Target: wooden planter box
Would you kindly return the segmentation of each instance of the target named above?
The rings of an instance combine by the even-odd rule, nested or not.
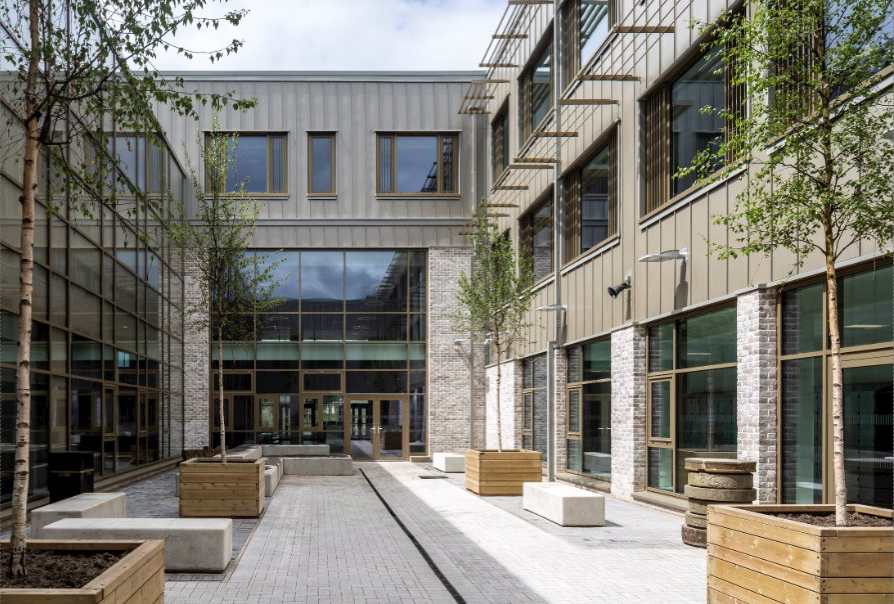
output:
[[[256,518],[262,513],[265,503],[265,482],[264,478],[265,458],[255,460],[228,460],[227,464],[207,459],[191,459],[180,464],[179,483],[179,516],[186,517]]]
[[[834,512],[833,505],[741,505],[731,506],[711,505],[708,509],[708,604],[772,604],[779,602],[790,604],[879,604],[892,602],[894,583],[892,556],[894,549],[894,532],[893,528],[820,527],[772,516],[767,513]],[[848,510],[891,518],[892,510],[851,504]]]
[[[542,470],[541,453],[537,451],[519,450],[505,450],[501,452],[494,450],[478,450],[470,449],[465,452],[465,477],[467,490],[482,496],[522,496],[524,482],[540,482],[542,478]]]
[[[103,552],[129,550],[130,552],[115,564],[80,589],[46,589],[0,588],[0,600],[4,604],[107,604],[130,603],[160,604],[164,602],[164,542],[160,540],[142,541],[75,541],[29,540],[27,546],[31,550],[80,551]],[[8,546],[8,541],[3,543]]]

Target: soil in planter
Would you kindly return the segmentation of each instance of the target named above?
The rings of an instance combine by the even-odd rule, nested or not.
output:
[[[2,578],[0,585],[4,588],[36,588],[40,589],[81,588],[117,562],[129,552],[125,551],[115,552],[69,552],[46,550],[29,550],[26,555],[25,567],[27,576],[13,579],[8,576],[9,551],[4,549],[0,554],[0,570]]]
[[[784,519],[822,527],[835,527],[835,517],[834,513],[779,513],[772,515]],[[894,526],[892,519],[868,514],[848,512],[848,527],[890,527]]]

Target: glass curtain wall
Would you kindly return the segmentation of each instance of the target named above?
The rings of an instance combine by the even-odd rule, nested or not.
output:
[[[690,457],[736,457],[737,439],[736,382],[736,310],[734,306],[685,317],[649,328],[647,349],[648,375],[648,453],[647,460],[649,488],[681,494],[687,481],[684,461]]]
[[[70,450],[94,452],[97,476],[118,473],[177,454],[180,442],[171,443],[171,408],[183,405],[183,347],[184,327],[182,267],[162,227],[162,219],[183,203],[185,176],[167,150],[139,135],[114,133],[108,137],[108,153],[120,161],[118,169],[101,161],[110,204],[87,198],[79,200],[86,211],[73,207],[57,174],[52,174],[45,157],[40,169],[35,228],[34,304],[31,361],[32,366],[31,475],[28,494],[38,496],[47,492],[48,452]],[[11,498],[13,457],[21,207],[18,202],[16,174],[4,174],[0,236],[0,318],[2,322],[2,357],[0,361],[0,439],[3,445],[0,499],[5,502]],[[138,203],[134,191],[145,191],[148,203]],[[48,201],[59,210],[48,211]]]
[[[611,480],[611,341],[607,339],[568,349],[567,368],[567,467],[569,471],[605,480]]]
[[[547,361],[546,354],[541,354],[522,360],[523,382],[523,411],[522,444],[523,449],[542,452],[542,461],[545,465],[548,461],[547,402]]]
[[[839,280],[839,324],[842,338],[843,394],[845,433],[845,470],[849,501],[888,508],[892,507],[892,377],[892,267],[888,265],[843,275]],[[826,295],[824,282],[819,282],[785,290],[780,297],[780,380],[781,453],[780,490],[783,503],[811,504],[833,501],[832,481],[831,368],[826,322]]]
[[[228,446],[250,443],[329,443],[333,452],[342,451],[353,433],[356,440],[373,425],[374,399],[401,400],[400,409],[408,409],[409,454],[426,452],[426,252],[420,251],[371,250],[359,251],[282,251],[270,257],[284,259],[274,270],[278,285],[272,296],[279,303],[267,312],[254,314],[245,319],[254,323],[255,341],[238,342],[224,334],[224,354],[226,406]],[[212,397],[217,389],[217,342],[211,346],[212,372]],[[211,433],[215,444],[219,443],[219,431]],[[219,427],[219,418],[213,417],[214,425]]]

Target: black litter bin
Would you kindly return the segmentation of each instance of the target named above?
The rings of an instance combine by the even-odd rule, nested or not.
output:
[[[49,478],[48,485],[50,502],[56,502],[83,493],[89,493],[94,491],[94,474],[99,454],[91,451],[66,451],[64,452],[50,452],[49,457]]]

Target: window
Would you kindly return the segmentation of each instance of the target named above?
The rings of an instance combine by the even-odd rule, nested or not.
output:
[[[520,109],[521,140],[525,141],[538,127],[550,111],[552,107],[552,78],[551,55],[551,39],[547,39],[544,43],[544,47],[533,64],[524,71],[520,79]]]
[[[228,170],[226,187],[229,192],[235,191],[243,184],[247,193],[283,193],[287,192],[286,179],[286,135],[281,133],[271,134],[231,134],[221,133],[228,137],[228,148],[232,163]],[[210,190],[210,182],[207,173],[205,183],[206,190]],[[206,134],[206,147],[209,141],[210,134]]]
[[[553,206],[551,194],[548,194],[548,199],[520,219],[521,235],[521,244],[523,249],[532,260],[535,282],[545,278],[552,274],[554,268],[553,249]]]
[[[648,379],[647,395],[648,399],[647,434],[648,439],[647,470],[648,487],[680,494],[687,483],[685,460],[690,457],[735,458],[737,453],[737,426],[736,309],[733,305],[649,327],[647,347]]]
[[[674,176],[681,170],[689,167],[698,154],[721,145],[728,124],[721,112],[740,114],[746,106],[743,87],[729,85],[729,66],[724,67],[721,54],[716,48],[699,57],[678,77],[661,85],[642,105],[643,116],[645,179],[645,197],[644,212],[649,213],[663,206],[672,198],[686,191],[697,183],[697,174],[691,173],[681,177]],[[712,107],[712,112],[704,112],[703,107]]]
[[[163,193],[166,187],[167,167],[167,158],[165,149],[148,140],[142,135],[117,134],[106,136],[106,145],[108,156],[118,162],[116,176],[111,175],[114,167],[111,162],[107,169],[110,173],[106,178],[108,190],[114,189],[119,193],[127,193],[133,190],[148,193]]]
[[[456,194],[458,190],[457,134],[379,134],[377,145],[377,189],[379,194]]]
[[[563,31],[564,87],[570,85],[582,69],[607,37],[611,28],[615,23],[615,9],[613,0],[569,0],[562,6]]]
[[[541,451],[543,464],[547,463],[548,459],[547,402],[547,361],[546,354],[542,354],[522,360],[523,382],[523,411],[522,434],[522,448],[529,450]]]
[[[310,195],[325,194],[334,194],[336,190],[335,180],[336,168],[335,141],[335,134],[328,134],[312,133],[308,135],[308,152],[309,168],[308,175],[309,191]]]
[[[892,415],[892,360],[891,345],[892,321],[891,264],[839,276],[839,327],[841,331],[844,422],[845,474],[849,502],[890,508],[892,504]],[[832,501],[834,494],[831,484],[832,473],[831,364],[827,333],[827,297],[823,281],[783,291],[780,297],[781,318],[780,339],[780,395],[779,412],[781,419],[780,494],[783,503],[812,504]]]
[[[617,233],[617,156],[615,134],[613,133],[608,143],[599,149],[578,168],[573,171],[564,178],[565,194],[565,261],[570,261]]]
[[[492,176],[493,181],[497,181],[502,176],[509,164],[509,131],[507,127],[508,123],[508,99],[492,122],[491,129]]]
[[[607,339],[568,349],[567,382],[567,466],[570,471],[606,480],[611,479],[611,341]]]

